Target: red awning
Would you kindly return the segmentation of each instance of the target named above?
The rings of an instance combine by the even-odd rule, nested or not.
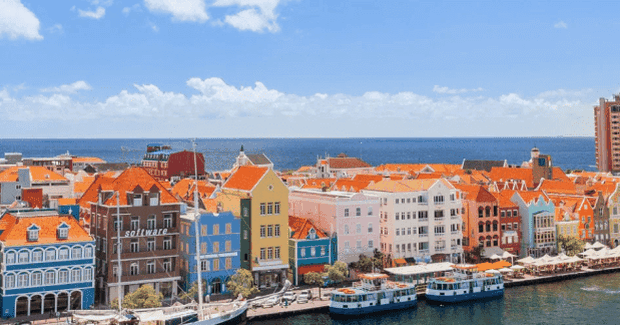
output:
[[[395,263],[398,264],[407,264],[406,260],[401,258],[397,258],[399,259],[395,259]]]
[[[318,272],[316,273],[324,272],[324,265],[320,264],[322,265],[313,265],[299,266],[298,269],[298,274],[301,275],[311,272]]]

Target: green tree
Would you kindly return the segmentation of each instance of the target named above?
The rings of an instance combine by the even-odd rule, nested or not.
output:
[[[586,242],[576,237],[572,236],[559,235],[557,240],[559,248],[565,252],[569,256],[573,256],[583,251]]]
[[[468,252],[465,253],[465,262],[475,264],[481,262],[484,251],[484,247],[481,245],[477,246],[474,246],[472,250]]]
[[[304,282],[311,285],[317,285],[319,288],[319,297],[321,297],[321,289],[324,285],[325,280],[324,279],[325,273],[310,272],[305,274],[304,275]]]
[[[354,268],[361,272],[366,272],[364,273],[372,272],[374,264],[374,262],[373,258],[368,257],[362,254],[359,257],[359,261],[356,263]]]
[[[243,269],[238,269],[237,271],[230,279],[227,283],[227,288],[236,298],[240,293],[245,299],[251,295],[260,292],[253,284],[254,280],[250,271]]]
[[[384,263],[383,263],[385,256],[381,251],[376,248],[375,247],[373,258],[373,263],[374,267],[378,269],[383,270]]]
[[[156,292],[152,285],[148,285],[143,285],[137,290],[124,296],[122,302],[122,307],[129,309],[154,308],[162,307],[163,294]],[[118,309],[118,299],[114,299],[111,303],[111,307],[114,309]]]
[[[198,281],[195,281],[187,292],[184,293],[179,296],[180,299],[185,301],[190,300],[198,301]],[[207,291],[207,284],[206,280],[202,280],[203,284],[202,291],[203,289],[203,296]]]
[[[325,265],[325,270],[327,275],[329,279],[335,283],[338,282],[344,281],[348,275],[349,274],[349,270],[347,264],[341,261],[337,261],[332,265]]]

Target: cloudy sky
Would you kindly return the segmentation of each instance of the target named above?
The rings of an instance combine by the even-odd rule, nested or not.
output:
[[[0,0],[0,136],[13,138],[224,137],[430,137],[533,136],[594,136],[592,108],[600,97],[609,98],[620,90],[617,36],[620,23],[613,14],[620,9],[620,2],[524,2],[285,0],[92,0],[58,1]]]

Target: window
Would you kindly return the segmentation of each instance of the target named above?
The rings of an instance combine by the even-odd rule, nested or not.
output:
[[[407,230],[407,235],[411,235],[411,227],[408,227]]]
[[[11,264],[15,263],[15,253],[11,252],[8,252],[6,255],[6,260],[7,264]]]
[[[400,216],[400,214],[401,213],[397,212],[395,214],[395,220],[399,220]]]
[[[131,239],[130,248],[130,252],[135,253],[139,252],[139,246],[138,239]]]
[[[15,276],[13,275],[7,275],[6,278],[6,284],[7,288],[14,288],[15,286]]]
[[[321,246],[321,250],[320,252],[321,256],[324,256],[326,252],[325,246]]]
[[[156,227],[156,216],[154,215],[150,216],[149,216],[147,220],[147,229],[155,229]]]
[[[268,225],[267,228],[267,237],[273,237],[273,225]]]
[[[349,217],[349,210],[350,209],[346,208],[344,210],[344,217]]]
[[[34,226],[29,227],[28,232],[28,241],[37,241],[38,239],[39,233],[39,229],[36,225],[32,225]]]
[[[163,248],[164,250],[168,250],[172,249],[172,238],[168,236],[166,237],[164,237],[163,244]]]
[[[276,259],[280,259],[281,258],[280,253],[280,246],[276,246],[274,250],[275,252],[275,257]]]
[[[372,223],[368,223],[368,232],[369,234],[373,233],[373,227]]]
[[[170,214],[166,214],[163,219],[164,221],[164,228],[171,228],[173,227],[172,220],[172,215]]]
[[[73,269],[71,272],[71,282],[75,283],[81,281],[82,270],[80,269]]]
[[[503,217],[501,218],[505,217],[506,213],[506,211],[502,210],[500,213],[500,217]],[[509,210],[508,212],[510,212]]]
[[[227,269],[227,270],[232,268],[232,259],[230,258],[226,258],[225,261],[225,269]]]
[[[273,258],[273,247],[268,247],[267,252],[267,258],[268,260],[272,260]]]
[[[43,251],[41,250],[35,250],[32,254],[32,262],[42,262],[43,258]]]
[[[226,252],[230,252],[231,250],[231,242],[232,241],[228,240],[225,243],[225,250]]]
[[[267,203],[267,213],[268,215],[272,215],[273,213],[273,204],[274,203],[271,202]]]
[[[261,260],[265,260],[266,258],[266,250],[265,248],[261,248],[260,251],[260,258]]]
[[[154,274],[155,272],[155,262],[153,260],[149,260],[148,262],[147,260],[147,274]]]
[[[130,230],[137,230],[139,227],[139,216],[132,216],[131,219]]]
[[[248,239],[248,230],[244,230],[243,233],[243,239],[246,240]]]
[[[373,212],[372,207],[368,207],[368,216],[372,216],[373,214]]]
[[[93,248],[91,246],[87,246],[84,251],[84,258],[92,258],[93,256]],[[104,248],[103,252],[105,252],[105,247],[107,246],[104,246]]]
[[[356,247],[358,251],[362,249],[362,241],[360,240],[359,239],[356,243]]]
[[[266,227],[265,225],[261,225],[260,228],[260,236],[261,238],[265,238],[266,236]]]
[[[434,231],[435,235],[443,235],[445,232],[445,226],[435,226],[435,227]]]
[[[450,199],[451,201],[455,201],[455,194],[450,194]]]
[[[28,279],[29,281],[28,274],[26,273],[22,273],[18,275],[18,288],[23,288],[28,287]]]
[[[362,208],[358,207],[356,209],[356,216],[361,216],[361,209]]]
[[[418,249],[421,250],[428,250],[429,246],[429,243],[427,242],[419,242],[418,245]]]
[[[396,228],[396,236],[400,236],[400,232],[399,228]]]
[[[219,270],[219,259],[214,259],[213,262],[213,270],[215,271]]]
[[[226,223],[225,228],[225,233],[227,234],[231,234],[232,232],[232,227],[231,223]]]
[[[133,197],[133,205],[136,206],[141,206],[142,204],[142,195],[140,194],[134,194]]]
[[[55,273],[52,271],[47,271],[45,274],[45,283],[46,285],[50,285],[55,283]]]
[[[73,247],[72,250],[72,259],[81,259],[82,257],[82,248],[80,247]]]
[[[344,246],[345,252],[349,252],[350,248],[350,246],[349,241],[345,241]]]
[[[213,235],[219,235],[219,224],[214,224],[213,227]]]
[[[264,203],[260,203],[260,215],[263,216],[266,214],[266,204]]]
[[[418,211],[418,219],[422,219],[424,220],[428,219],[428,211]]]
[[[47,249],[45,253],[45,260],[48,261],[52,261],[56,260],[56,254],[55,250],[51,249]]]
[[[274,205],[274,214],[278,215],[279,213],[280,215],[280,202],[275,202]]]
[[[92,278],[93,272],[92,268],[85,268],[83,272],[83,281],[92,281]]]
[[[373,240],[368,240],[368,248],[371,249],[374,247],[374,244]]]
[[[62,270],[58,272],[58,283],[63,284],[68,282],[68,271],[66,270]]]
[[[121,220],[115,219],[114,220],[114,231],[122,231],[123,229]]]
[[[274,234],[275,232],[274,236],[276,237],[280,237],[280,225],[278,224],[277,223],[274,227]]]
[[[407,212],[407,218],[408,220],[411,219],[411,212]],[[415,211],[414,213],[414,219],[415,217]]]
[[[118,276],[118,266],[114,265],[112,269],[112,276],[115,278],[119,277]]]
[[[36,272],[32,274],[32,278],[31,282],[32,286],[41,286],[42,284],[42,273],[40,272]]]
[[[167,259],[169,258],[165,259],[164,259],[163,263],[163,267],[165,272],[171,272],[172,270],[172,266],[171,259]]]
[[[216,241],[214,242],[213,243],[213,252],[215,253],[219,253],[219,243],[220,242]]]
[[[450,213],[452,217],[457,215],[457,209],[450,209]]]
[[[153,237],[151,237],[147,239],[147,250],[150,251],[155,251],[155,238]]]
[[[435,212],[434,210],[434,215],[435,219],[440,219],[444,217],[444,211],[442,210],[436,210]]]
[[[362,232],[362,227],[361,223],[357,223],[356,226],[356,232],[357,234],[361,234]]]
[[[138,275],[139,273],[139,268],[138,263],[132,263],[130,266],[130,275]]]
[[[313,257],[317,256],[316,255],[316,249],[315,247],[311,247],[311,248],[310,252],[311,251],[310,255]]]
[[[344,228],[344,234],[347,235],[349,234],[349,225],[346,225],[345,223]]]
[[[69,249],[67,248],[61,248],[60,250],[59,248],[59,252],[58,256],[59,260],[65,260],[69,259]]]
[[[27,251],[23,251],[19,253],[19,263],[28,263],[29,261],[29,253]]]
[[[66,239],[68,238],[68,234],[69,230],[68,226],[64,225],[66,226],[64,227],[61,225],[57,230],[58,238],[61,239]]]
[[[444,202],[444,197],[441,195],[437,196],[434,196],[434,203],[437,204],[443,204]]]
[[[201,261],[201,271],[210,271],[210,264],[208,260],[205,260]]]

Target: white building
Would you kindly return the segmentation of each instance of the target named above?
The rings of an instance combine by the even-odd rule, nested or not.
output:
[[[462,206],[460,192],[445,179],[425,179],[421,180],[384,180],[368,186],[362,193],[380,198],[381,251],[393,258],[414,258],[418,261],[429,261],[432,255],[444,255],[435,260],[446,260],[456,262],[463,251],[461,226],[462,222],[461,210]]]

